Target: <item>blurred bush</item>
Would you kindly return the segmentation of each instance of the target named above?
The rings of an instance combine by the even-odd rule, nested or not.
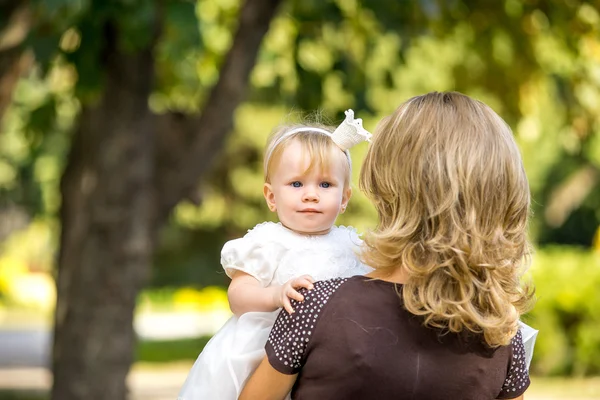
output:
[[[537,300],[535,307],[530,314],[524,317],[524,321],[540,330],[536,344],[531,368],[533,373],[544,375],[591,375],[600,373],[600,298],[600,252],[579,248],[561,246],[545,247],[535,253],[532,268],[532,274],[536,288]]]
[[[223,312],[230,313],[226,290],[222,287],[208,286],[201,289],[191,287],[171,288],[157,288],[144,290],[139,297],[137,310],[141,312],[160,312],[164,311],[175,312],[200,312],[204,313],[217,312]]]
[[[14,307],[30,308],[50,313],[54,308],[56,297],[56,290],[54,281],[51,275],[52,264],[56,245],[54,239],[53,225],[41,220],[36,220],[25,228],[13,234],[0,245],[0,297],[7,306]]]

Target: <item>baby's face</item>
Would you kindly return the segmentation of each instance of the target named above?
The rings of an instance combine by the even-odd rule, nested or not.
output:
[[[310,164],[308,156],[303,155],[302,147],[300,143],[294,140],[283,152],[279,164],[272,175],[271,184],[265,184],[265,196],[268,203],[276,209],[279,219],[284,226],[299,233],[316,235],[328,233],[343,207],[345,208],[350,196],[350,189],[344,189],[345,172],[342,163],[346,161],[341,157],[332,161],[327,171],[323,171],[316,167],[310,171],[306,172]]]

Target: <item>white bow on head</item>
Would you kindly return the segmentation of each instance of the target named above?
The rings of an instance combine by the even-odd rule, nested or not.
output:
[[[334,142],[343,150],[345,151],[358,144],[364,141],[370,141],[372,134],[365,130],[362,125],[362,119],[358,118],[354,120],[354,113],[352,109],[345,111],[346,118],[336,129],[330,136]]]
[[[280,137],[270,146],[270,150],[265,156],[265,160],[269,159],[274,149],[286,138],[300,132],[313,132],[323,134],[330,137],[334,143],[344,151],[350,161],[350,155],[348,150],[352,147],[364,141],[370,141],[372,134],[363,128],[361,118],[354,119],[354,111],[350,109],[345,111],[346,119],[337,127],[333,133],[321,128],[306,126],[296,128],[286,132]]]

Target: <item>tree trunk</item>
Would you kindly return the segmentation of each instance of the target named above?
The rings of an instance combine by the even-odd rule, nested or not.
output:
[[[153,254],[153,245],[157,230],[174,205],[200,180],[231,127],[234,110],[242,100],[260,44],[280,0],[247,0],[242,8],[239,27],[216,86],[208,100],[202,116],[153,116],[147,106],[154,75],[151,43],[147,49],[134,54],[124,54],[117,49],[117,32],[107,29],[106,69],[107,83],[100,102],[94,108],[84,105],[61,186],[62,201],[61,212],[62,227],[57,284],[58,288],[53,359],[54,381],[52,392],[52,400],[125,400],[127,396],[125,380],[133,359],[134,344],[133,317],[136,297],[148,278]],[[184,138],[190,145],[160,148],[156,145],[169,138],[169,134]],[[160,132],[167,126],[175,132]],[[200,162],[188,161],[202,157]]]
[[[155,140],[154,118],[148,107],[148,99],[154,80],[153,46],[133,54],[125,54],[117,49],[117,31],[108,23],[106,31],[105,65],[107,80],[102,98],[96,106],[83,108],[66,169],[61,182],[62,205],[61,210],[62,228],[57,278],[58,298],[56,311],[53,362],[54,380],[52,400],[95,399],[125,400],[127,394],[125,379],[132,363],[135,339],[132,323],[137,294],[148,278],[153,250],[153,167]]]

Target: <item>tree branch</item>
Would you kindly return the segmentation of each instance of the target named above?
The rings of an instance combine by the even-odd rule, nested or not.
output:
[[[0,0],[0,115],[0,121],[11,100],[13,90],[20,76],[31,65],[33,57],[29,52],[26,52],[23,44],[31,28],[31,13],[28,1],[10,1]]]
[[[179,201],[192,193],[201,178],[210,166],[214,158],[222,148],[226,137],[233,125],[233,112],[244,98],[250,74],[255,64],[260,45],[281,0],[247,0],[241,10],[240,21],[232,46],[221,69],[219,80],[212,90],[201,115],[187,118],[169,116],[167,124],[176,130],[182,129],[184,133],[177,136],[184,138],[191,138],[191,143],[183,153],[184,157],[177,162],[177,166],[166,169],[162,168],[157,171],[159,200],[158,215],[164,218]]]

